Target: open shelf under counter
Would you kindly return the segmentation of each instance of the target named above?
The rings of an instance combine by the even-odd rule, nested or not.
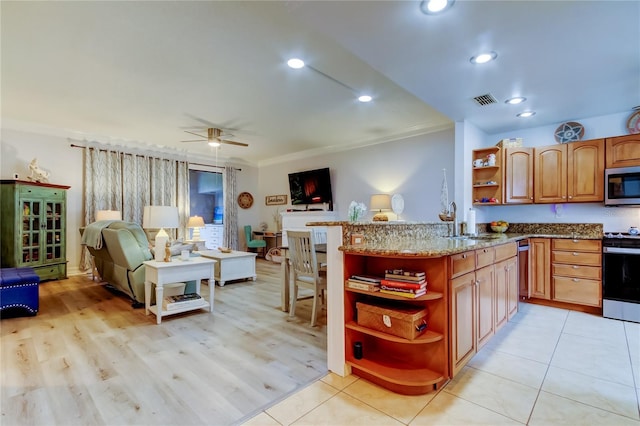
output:
[[[345,324],[345,327],[349,329],[392,342],[410,344],[427,344],[437,342],[445,338],[442,334],[428,329],[416,338],[414,340],[410,340],[400,337],[392,335],[365,327],[359,325],[354,321],[350,321]]]
[[[350,288],[345,287],[345,291],[356,293],[378,297],[380,298],[394,300],[410,302],[415,301],[421,301],[438,300],[443,298],[443,293],[438,292],[434,291],[427,291],[427,293],[419,297],[415,298],[408,298],[400,296],[378,292],[373,292],[369,291]]]
[[[408,369],[398,365],[390,364],[381,359],[364,358],[360,359],[348,358],[347,363],[354,369],[358,370],[361,376],[375,383],[385,382],[385,387],[395,392],[408,395],[420,395],[437,389],[439,384],[443,383],[447,379],[441,374],[428,368]]]

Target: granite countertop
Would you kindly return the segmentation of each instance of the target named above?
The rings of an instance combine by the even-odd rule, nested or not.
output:
[[[590,236],[571,234],[527,234],[508,233],[504,234],[481,234],[476,237],[459,238],[443,237],[433,237],[420,240],[413,238],[387,240],[387,243],[380,244],[346,245],[339,247],[340,251],[349,254],[357,254],[373,256],[398,257],[441,257],[476,249],[495,246],[534,237],[541,238],[586,239],[601,239]]]

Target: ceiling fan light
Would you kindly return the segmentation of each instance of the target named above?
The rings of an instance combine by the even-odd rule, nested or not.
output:
[[[207,143],[209,144],[207,145],[214,147],[220,147],[220,142],[212,141],[211,141]]]
[[[296,58],[292,58],[287,61],[287,64],[290,68],[297,69],[303,68],[305,66],[305,62],[303,60]]]

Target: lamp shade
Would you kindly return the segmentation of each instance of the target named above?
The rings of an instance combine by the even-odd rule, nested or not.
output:
[[[389,194],[375,194],[371,196],[370,203],[370,210],[379,212],[384,211],[391,211],[391,199]]]
[[[203,218],[199,216],[191,216],[188,221],[187,226],[189,228],[197,228],[204,227],[205,225]]]
[[[107,220],[122,220],[122,215],[120,211],[114,210],[99,210],[96,212],[95,219],[96,221]]]
[[[178,208],[173,206],[145,206],[143,213],[143,228],[151,229],[170,228],[179,228],[179,221]]]

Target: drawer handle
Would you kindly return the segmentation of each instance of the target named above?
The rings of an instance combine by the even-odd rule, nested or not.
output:
[[[573,243],[577,243],[580,241],[576,239],[573,239],[572,241]]]
[[[573,252],[572,255],[575,256],[579,256],[579,253],[575,252]]]
[[[580,280],[576,278],[573,278],[572,281],[575,282],[579,282]]]
[[[467,255],[466,254],[462,254],[462,259],[466,259]]]
[[[579,266],[575,265],[571,267],[574,269],[579,269]]]

